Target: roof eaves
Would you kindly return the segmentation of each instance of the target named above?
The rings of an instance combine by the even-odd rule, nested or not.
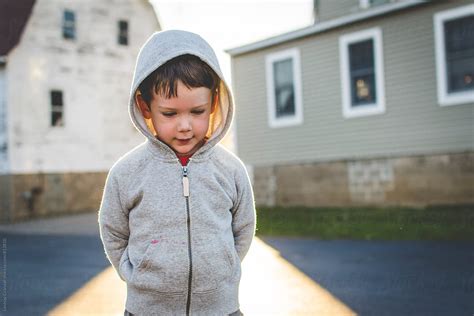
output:
[[[372,8],[365,11],[322,22],[300,29],[269,38],[260,41],[237,47],[225,50],[225,52],[233,56],[235,56],[280,44],[288,41],[323,32],[339,27],[371,18],[383,15],[415,6],[428,3],[430,1],[416,0],[407,0],[400,2],[394,3]]]

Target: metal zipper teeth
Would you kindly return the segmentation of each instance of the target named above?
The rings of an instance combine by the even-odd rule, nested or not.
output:
[[[190,314],[191,295],[192,271],[192,261],[191,240],[190,220],[189,201],[189,197],[186,197],[187,220],[188,236],[188,254],[190,262],[189,270],[188,289],[188,297],[186,309],[186,315]]]
[[[186,315],[190,315],[191,294],[192,278],[192,260],[191,237],[191,230],[190,226],[191,222],[190,219],[189,196],[189,181],[187,173],[187,169],[191,159],[189,159],[187,166],[182,166],[183,176],[183,194],[186,200],[187,223],[188,239],[188,255],[190,263],[189,268],[188,287],[188,291],[186,307]]]

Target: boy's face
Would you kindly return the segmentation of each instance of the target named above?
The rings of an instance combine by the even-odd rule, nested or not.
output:
[[[211,105],[211,90],[205,87],[193,88],[189,89],[180,81],[177,82],[177,97],[173,97],[168,99],[161,95],[154,93],[149,109],[141,95],[137,95],[136,100],[145,119],[151,119],[158,138],[169,146],[180,156],[194,154],[204,143],[204,139],[208,130],[209,126],[210,115],[215,107]]]

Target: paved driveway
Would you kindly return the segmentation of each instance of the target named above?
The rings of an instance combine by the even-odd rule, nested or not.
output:
[[[7,267],[6,272],[6,313],[2,312],[4,308],[0,305],[0,315],[18,316],[31,315],[44,315],[51,309],[58,304],[109,265],[98,236],[76,235],[62,235],[58,234],[50,235],[1,233],[2,240],[6,242],[7,249],[6,254]],[[0,300],[3,306],[4,299]]]
[[[305,239],[263,238],[265,242],[279,251],[282,256],[360,315],[474,315],[474,242],[386,241],[346,241],[342,240],[328,241]]]
[[[243,263],[243,277],[240,290],[242,309],[247,316],[274,315],[382,315],[474,315],[474,242],[407,242],[327,241],[303,239],[263,238],[272,248],[257,239]],[[3,312],[4,282],[0,283],[0,315],[43,315],[49,312],[53,315],[121,315],[123,311],[125,284],[118,278],[105,257],[98,233],[96,213],[39,220],[13,225],[0,225],[0,236],[2,240],[4,256],[0,262],[1,273],[6,262],[6,285],[7,313]],[[273,248],[280,252],[281,258]]]

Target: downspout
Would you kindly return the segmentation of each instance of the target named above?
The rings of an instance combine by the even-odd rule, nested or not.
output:
[[[5,158],[5,162],[4,170],[0,170],[0,175],[3,179],[0,179],[0,222],[5,223],[9,223],[12,219],[11,200],[12,194],[11,175],[8,170],[8,154],[7,149],[8,140],[7,142],[6,108],[6,67],[7,57],[3,55],[4,56],[0,56],[0,69],[3,69],[4,73],[4,78],[0,82],[1,86],[0,87],[0,120],[2,120],[0,123],[0,129],[1,127],[0,133],[4,133],[5,142],[0,143],[0,152],[4,152]]]

